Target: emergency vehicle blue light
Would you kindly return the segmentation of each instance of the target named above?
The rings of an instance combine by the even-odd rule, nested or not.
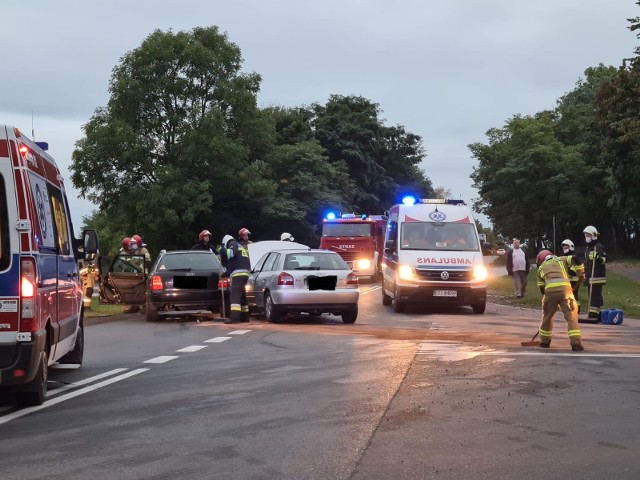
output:
[[[416,198],[413,196],[406,196],[402,198],[402,204],[410,206],[415,204],[416,202]]]
[[[328,220],[332,220],[336,219],[336,215],[335,212],[328,212],[325,217]]]
[[[47,151],[49,147],[47,142],[35,142],[36,145],[42,149],[42,150]]]
[[[367,218],[367,214],[362,214],[361,217],[362,219],[366,219]]]

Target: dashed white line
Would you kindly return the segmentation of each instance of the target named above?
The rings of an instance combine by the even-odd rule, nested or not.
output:
[[[92,377],[87,378],[64,386],[47,392],[47,399],[51,396],[56,395],[63,392],[74,388],[80,386],[88,384],[106,377],[108,377],[128,370],[128,368],[117,368]]]
[[[208,347],[205,345],[194,345],[192,346],[185,347],[176,351],[176,352],[185,353],[195,352]]]
[[[229,335],[240,335],[245,334],[251,332],[251,330],[237,330],[229,332]]]
[[[160,364],[165,363],[174,359],[179,358],[179,356],[170,356],[166,355],[164,356],[160,356],[147,360],[141,363]]]
[[[207,340],[203,343],[220,343],[230,339],[233,337],[214,337],[212,338]]]
[[[77,390],[47,401],[41,405],[27,408],[8,414],[0,418],[0,425],[34,412],[36,412],[57,404],[75,397],[85,394],[103,387],[142,373],[149,370],[145,368],[134,370],[87,387]]]

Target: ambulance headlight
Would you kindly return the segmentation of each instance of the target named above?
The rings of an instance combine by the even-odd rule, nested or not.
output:
[[[357,266],[359,270],[368,270],[371,266],[371,261],[368,259],[359,259],[357,262]]]
[[[477,281],[483,281],[487,280],[488,276],[488,272],[485,266],[483,265],[476,265],[473,270],[474,279]]]
[[[402,280],[413,280],[415,277],[414,272],[414,268],[408,265],[401,265],[398,271],[399,278]]]

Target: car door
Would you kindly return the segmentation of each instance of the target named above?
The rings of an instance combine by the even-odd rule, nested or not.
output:
[[[99,266],[100,285],[99,292],[99,303],[104,304],[116,304],[141,305],[145,303],[146,285],[146,277],[144,267],[144,255],[117,255],[100,257],[98,262]]]
[[[278,264],[279,262],[280,254],[275,252],[271,252],[266,259],[263,267],[256,277],[254,286],[255,294],[255,305],[262,307],[264,304],[264,292],[268,285],[270,285]]]

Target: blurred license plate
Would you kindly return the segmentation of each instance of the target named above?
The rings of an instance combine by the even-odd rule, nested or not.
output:
[[[453,290],[434,290],[433,292],[433,296],[444,297],[456,297],[457,295],[457,291]]]

